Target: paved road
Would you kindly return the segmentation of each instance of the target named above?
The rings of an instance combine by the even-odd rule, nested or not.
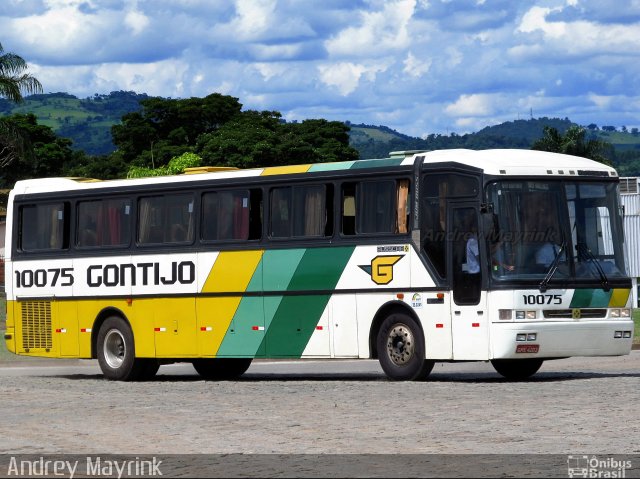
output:
[[[628,356],[611,358],[574,358],[547,362],[531,381],[507,383],[486,363],[437,364],[428,383],[388,382],[375,361],[255,361],[241,381],[211,382],[201,381],[190,365],[162,366],[156,381],[141,383],[122,383],[103,380],[95,361],[19,362],[0,366],[0,454],[72,453],[76,454],[251,453],[287,454],[294,453],[328,454],[359,453],[518,454],[522,453],[585,454],[601,453],[640,454],[640,350]]]

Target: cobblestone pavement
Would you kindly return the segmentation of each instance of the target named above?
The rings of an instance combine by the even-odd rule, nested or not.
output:
[[[0,454],[223,454],[227,453],[280,454],[399,454],[525,454],[640,454],[640,350],[628,356],[609,358],[574,358],[547,362],[530,381],[506,382],[486,363],[437,364],[428,382],[418,383],[388,381],[375,361],[256,361],[240,381],[210,382],[199,380],[190,365],[163,366],[155,381],[138,383],[104,381],[94,361],[41,362],[0,364]]]

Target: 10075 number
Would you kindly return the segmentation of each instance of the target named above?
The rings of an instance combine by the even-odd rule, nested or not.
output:
[[[523,295],[523,299],[524,305],[562,305],[562,295],[558,294],[552,295],[546,295],[540,294],[536,295],[533,294],[529,295]]]
[[[52,286],[70,286],[74,284],[73,268],[52,268],[48,269],[26,270],[19,271],[15,271],[16,287],[23,288]]]

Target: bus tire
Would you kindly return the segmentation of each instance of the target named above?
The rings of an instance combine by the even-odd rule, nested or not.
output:
[[[210,380],[225,380],[236,379],[246,372],[252,362],[252,358],[199,358],[192,361],[194,368],[203,379]]]
[[[121,317],[113,316],[106,319],[100,328],[97,339],[97,356],[99,364],[105,378],[112,380],[130,381],[137,380],[143,371],[145,365],[143,360],[136,360],[133,334],[129,325]]]
[[[388,316],[382,323],[377,335],[376,342],[379,362],[384,372],[390,379],[399,381],[406,380],[425,380],[433,368],[435,362],[425,360],[425,345],[422,330],[411,316],[401,312],[395,312]]]
[[[534,375],[539,370],[543,363],[542,359],[529,358],[531,359],[500,359],[492,360],[491,362],[494,368],[500,375],[509,380],[524,380]]]

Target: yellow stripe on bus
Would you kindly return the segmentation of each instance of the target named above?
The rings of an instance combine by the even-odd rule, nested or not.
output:
[[[261,176],[276,175],[290,174],[305,173],[310,169],[312,165],[308,164],[304,165],[293,165],[289,166],[269,167],[265,168],[261,175]]]
[[[218,256],[210,272],[202,290],[203,293],[212,292],[244,292],[246,289],[263,255],[263,250],[257,250],[255,251],[241,251],[221,252]]]
[[[208,297],[201,297],[196,300],[198,341],[198,354],[203,357],[210,357],[215,356],[228,330],[242,298],[241,293],[245,292],[262,258],[263,251],[243,251],[221,252],[218,256],[204,285],[202,292],[236,292],[238,296]]]
[[[611,297],[609,303],[609,307],[619,308],[625,307],[629,298],[631,291],[630,289],[613,289]]]

